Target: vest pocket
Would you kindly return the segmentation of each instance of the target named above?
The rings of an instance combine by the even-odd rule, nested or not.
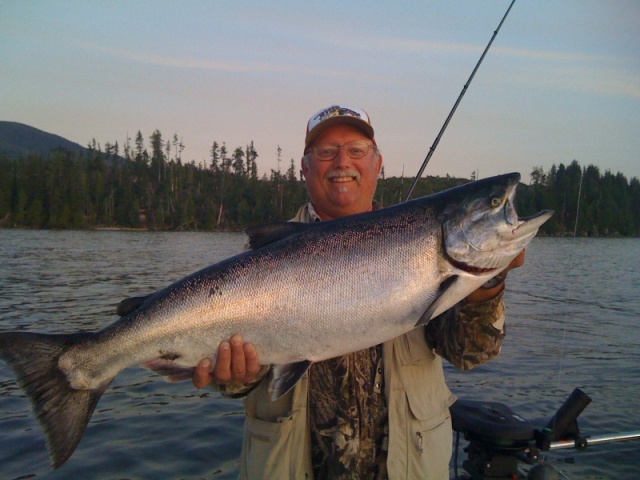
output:
[[[300,411],[296,411],[289,417],[283,418],[276,422],[267,421],[252,417],[246,416],[245,434],[243,445],[243,452],[241,456],[240,477],[248,479],[303,478],[311,472],[304,472],[303,457],[305,457],[302,450],[306,444],[305,439],[304,416]]]
[[[424,478],[445,480],[449,478],[448,466],[452,451],[452,436],[450,415],[444,413],[425,421],[419,421],[415,420],[410,422],[410,433],[414,448],[409,448],[409,456],[414,459],[409,464],[413,464],[415,471],[420,471]],[[411,450],[416,453],[411,456]]]

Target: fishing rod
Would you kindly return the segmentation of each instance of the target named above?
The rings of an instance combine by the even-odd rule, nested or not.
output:
[[[432,145],[417,174],[414,179],[405,199],[405,202],[409,200],[418,181],[421,177],[437,146],[457,108],[467,90],[479,67],[497,35],[501,27],[515,2],[515,0],[512,1],[490,40],[462,90],[436,138]]]

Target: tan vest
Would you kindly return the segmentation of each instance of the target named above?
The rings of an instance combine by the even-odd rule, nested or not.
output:
[[[385,392],[389,410],[389,446],[387,466],[390,480],[420,478],[445,480],[449,478],[448,465],[452,447],[452,434],[448,408],[456,399],[445,384],[441,358],[433,353],[426,343],[422,329],[417,329],[383,344],[383,358],[385,374]],[[306,375],[293,390],[276,402],[269,400],[268,382],[262,382],[245,400],[246,414],[244,442],[240,462],[240,479],[312,479],[310,438],[307,411],[308,384]]]
[[[390,479],[449,479],[448,465],[452,447],[452,433],[448,407],[456,400],[446,385],[441,360],[426,343],[423,329],[419,328],[383,344],[383,357],[385,381],[385,392],[389,413],[389,439],[387,468]],[[292,391],[275,402],[270,401],[267,381],[262,382],[245,400],[246,416],[243,447],[240,459],[240,478],[249,480],[264,479],[313,479],[307,406],[308,382],[306,374]],[[308,209],[305,205],[296,216],[295,221],[310,221]]]

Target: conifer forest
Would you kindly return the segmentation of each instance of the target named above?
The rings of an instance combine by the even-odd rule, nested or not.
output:
[[[165,140],[157,129],[149,138],[148,147],[142,134],[138,131],[133,146],[127,144],[121,153],[118,144],[107,144],[102,148],[94,142],[81,154],[57,148],[48,155],[28,154],[18,158],[0,155],[0,228],[68,229],[116,228],[160,230],[238,231],[248,226],[290,219],[307,199],[299,159],[281,162],[281,152],[278,147],[278,165],[283,164],[283,168],[258,175],[259,156],[252,143],[230,149],[223,143],[213,142],[207,164],[183,161],[181,157],[184,147],[175,134],[173,139]],[[568,164],[553,165],[548,172],[537,166],[530,172],[521,172],[524,179],[530,175],[530,184],[520,184],[517,195],[517,209],[522,217],[544,209],[554,209],[556,214],[541,228],[541,234],[553,236],[640,236],[640,181],[635,177],[628,180],[623,174],[604,171],[593,165],[582,166],[575,159]],[[386,177],[382,174],[375,199],[383,207],[403,201],[413,178]],[[437,192],[469,181],[461,178],[428,176],[419,181],[412,198]]]

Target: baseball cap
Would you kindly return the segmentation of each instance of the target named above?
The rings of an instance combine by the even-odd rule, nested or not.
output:
[[[309,120],[307,125],[305,141],[305,152],[311,143],[328,127],[338,124],[344,124],[351,125],[359,129],[375,143],[374,136],[374,130],[368,115],[363,109],[336,104],[321,110],[312,116]]]

